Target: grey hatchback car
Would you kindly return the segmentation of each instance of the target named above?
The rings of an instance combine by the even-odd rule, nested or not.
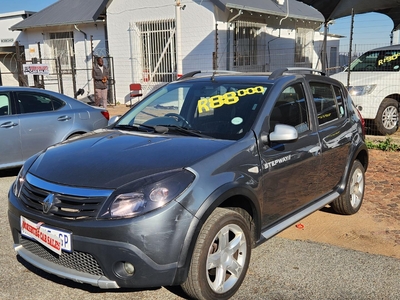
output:
[[[328,205],[336,212],[349,215],[358,212],[363,200],[368,157],[363,122],[343,84],[312,70],[282,69],[269,74],[228,73],[218,72],[207,74],[193,72],[152,92],[111,126],[53,146],[28,159],[10,189],[8,215],[16,252],[23,259],[44,271],[79,282],[105,288],[141,288],[180,285],[192,299],[228,299],[239,289],[248,268],[252,249],[309,214]]]
[[[27,158],[44,149],[51,145],[96,129],[106,127],[108,124],[109,114],[107,110],[93,107],[65,95],[47,90],[25,87],[0,87],[0,169],[16,167],[21,166]]]

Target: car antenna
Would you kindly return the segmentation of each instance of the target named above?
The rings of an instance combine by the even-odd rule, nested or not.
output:
[[[215,76],[217,72],[217,70],[214,70],[212,76],[211,77],[211,81],[215,81]]]

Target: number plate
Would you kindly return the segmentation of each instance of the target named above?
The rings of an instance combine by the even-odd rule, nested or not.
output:
[[[26,237],[33,239],[39,242],[54,252],[60,255],[62,252],[62,250],[69,252],[71,252],[72,246],[71,233],[49,227],[43,223],[37,223],[33,222],[22,216],[20,218],[21,234]]]

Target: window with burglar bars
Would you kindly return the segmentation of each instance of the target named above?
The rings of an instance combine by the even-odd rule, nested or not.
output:
[[[312,67],[312,60],[313,46],[314,30],[305,28],[298,28],[296,31],[295,55],[295,60],[296,66],[308,67]]]
[[[48,38],[45,43],[51,52],[50,56],[56,58],[60,57],[61,67],[64,70],[72,70],[71,61],[71,57],[74,52],[74,47],[73,32],[57,32],[55,33],[50,33]]]
[[[244,66],[257,65],[258,47],[258,33],[263,25],[255,23],[240,21],[235,21],[234,24],[234,66]]]
[[[138,30],[139,28],[142,51],[143,81],[163,82],[171,82],[175,77],[173,76],[176,71],[176,50],[175,27],[175,20],[171,19],[161,20],[136,23]]]

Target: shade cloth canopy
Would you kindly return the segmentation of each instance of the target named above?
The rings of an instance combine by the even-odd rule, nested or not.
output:
[[[398,0],[327,0],[297,0],[313,7],[319,11],[325,17],[325,21],[328,22],[332,20],[351,15],[352,13],[352,9],[354,9],[354,14],[359,14],[371,12],[375,12],[384,14],[391,18],[394,24],[393,30],[396,30],[400,28],[400,1]]]

